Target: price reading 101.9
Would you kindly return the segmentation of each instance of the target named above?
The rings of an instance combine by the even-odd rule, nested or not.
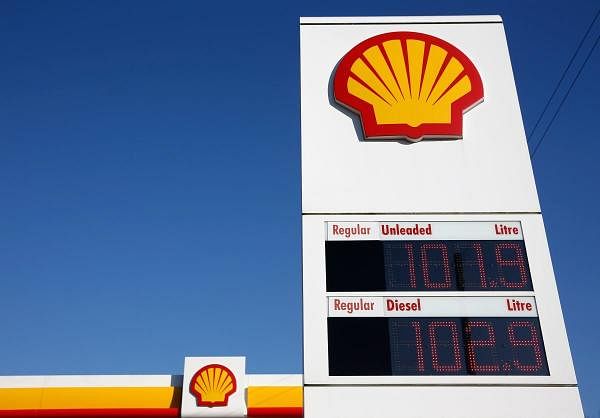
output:
[[[326,279],[328,292],[368,291],[528,291],[533,290],[524,241],[466,240],[436,241],[428,241],[327,241],[325,246],[326,252]]]

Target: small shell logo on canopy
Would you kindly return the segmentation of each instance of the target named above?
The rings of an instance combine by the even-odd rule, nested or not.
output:
[[[194,374],[190,382],[190,392],[196,399],[197,406],[210,407],[222,407],[228,405],[229,396],[233,394],[237,389],[235,377],[231,370],[224,366],[219,364],[210,364],[203,367]]]
[[[391,32],[372,37],[362,42],[349,51],[341,60],[334,76],[334,97],[337,102],[360,115],[365,139],[407,139],[411,141],[418,141],[424,138],[462,138],[462,115],[483,100],[483,87],[479,73],[468,57],[451,44],[433,36],[414,32]]]

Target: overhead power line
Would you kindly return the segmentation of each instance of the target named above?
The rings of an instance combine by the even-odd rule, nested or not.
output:
[[[532,139],[535,132],[538,126],[542,120],[551,103],[559,89],[580,50],[583,45],[596,21],[600,14],[600,9],[598,9],[592,21],[588,27],[584,35],[581,39],[574,53],[573,53],[567,66],[564,70],[560,78],[547,102],[537,120],[533,128],[530,132],[528,136],[528,142]]]
[[[596,39],[592,47],[588,53],[583,63],[579,69],[575,77],[569,86],[563,98],[559,104],[557,108],[543,133],[541,138],[535,147],[532,154],[532,159],[536,153],[553,123],[566,100],[574,85],[577,80],[582,72],[583,69],[589,60],[593,52],[598,44],[600,40],[600,34]]]

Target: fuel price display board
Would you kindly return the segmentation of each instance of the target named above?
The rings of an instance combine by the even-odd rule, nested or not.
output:
[[[326,286],[328,309],[327,327],[329,376],[505,375],[548,376],[549,370],[521,222],[327,222],[327,239],[325,243]]]

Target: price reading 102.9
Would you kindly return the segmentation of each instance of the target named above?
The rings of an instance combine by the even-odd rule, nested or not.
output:
[[[329,318],[328,320],[329,356],[329,372],[331,376],[363,375],[367,376],[384,375],[400,376],[405,375],[548,375],[549,372],[538,318],[491,318],[487,317],[469,318]]]
[[[329,241],[325,242],[326,256],[326,279],[328,292],[367,291],[526,291],[533,290],[524,241],[490,240],[429,240],[427,241]]]

